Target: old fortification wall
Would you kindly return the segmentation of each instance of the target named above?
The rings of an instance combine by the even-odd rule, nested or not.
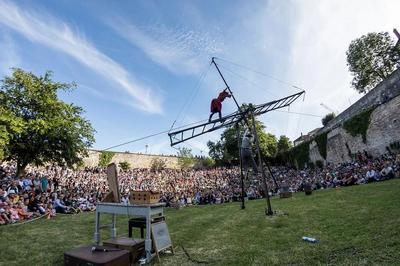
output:
[[[155,155],[143,154],[134,153],[120,152],[115,152],[115,153],[111,161],[117,164],[126,161],[130,164],[132,168],[150,168],[153,160],[157,158],[164,160],[167,168],[178,168],[178,157],[172,156]],[[98,166],[100,151],[90,150],[88,157],[83,159],[85,166]]]
[[[356,102],[348,108],[338,115],[328,123],[328,125],[321,129],[320,133],[330,131],[337,127],[341,125],[347,120],[364,110],[371,107],[380,105],[400,95],[400,69],[397,69],[384,81],[379,84],[373,89],[366,94]]]
[[[374,156],[378,156],[387,152],[387,147],[396,142],[400,142],[400,69],[393,73],[390,77],[368,93],[358,101],[334,119],[325,127],[318,132],[318,134],[327,133],[327,144],[326,148],[327,152],[326,160],[321,156],[316,142],[312,141],[309,146],[309,156],[311,161],[315,163],[317,160],[336,164],[345,161],[349,161],[352,154],[359,152],[366,151]],[[343,123],[368,108],[375,108],[370,117],[370,121],[366,136],[366,142],[364,143],[361,135],[351,136],[343,127]]]

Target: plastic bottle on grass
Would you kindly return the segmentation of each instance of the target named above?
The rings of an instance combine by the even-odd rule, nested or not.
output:
[[[318,242],[315,238],[303,236],[302,239],[307,242],[316,243]]]

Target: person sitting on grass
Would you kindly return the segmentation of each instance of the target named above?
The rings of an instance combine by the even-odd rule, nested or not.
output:
[[[9,210],[11,218],[14,222],[16,222],[20,221],[20,217],[18,213],[18,211],[16,207],[17,206],[13,204],[13,205],[10,206]]]
[[[0,200],[0,224],[7,224],[11,223],[11,220],[8,214],[7,207],[8,209],[8,203],[5,201]]]
[[[41,215],[45,214],[45,210],[41,204],[38,198],[39,197],[35,197],[34,194],[31,194],[29,199],[28,210],[32,212],[36,213],[36,215]]]
[[[20,220],[28,220],[32,218],[33,214],[34,213],[28,212],[26,211],[26,207],[22,201],[21,200],[18,204],[16,209],[17,209],[19,217],[22,219]]]
[[[367,171],[365,179],[366,179],[366,182],[371,183],[369,182],[379,181],[378,175],[377,174],[373,168],[374,167],[370,166],[368,171]]]
[[[390,165],[390,163],[388,160],[386,163],[386,166],[382,169],[380,173],[381,175],[381,179],[385,180],[389,179],[394,178],[394,173],[393,169]]]
[[[54,218],[52,217],[56,217],[56,210],[54,208],[52,203],[48,203],[47,206],[46,211],[47,215],[47,219]]]
[[[59,199],[56,194],[53,197],[53,205],[56,212],[57,213],[67,214],[68,213],[68,209],[67,206],[65,206],[63,201],[60,198],[62,198],[63,198],[63,195],[60,195],[60,197]]]
[[[6,220],[2,217],[2,212],[3,214],[4,209],[0,208],[0,225],[5,225],[6,224]]]

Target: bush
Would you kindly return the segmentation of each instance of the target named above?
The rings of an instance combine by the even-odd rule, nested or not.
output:
[[[297,167],[301,169],[302,169],[310,162],[309,151],[309,147],[310,141],[306,141],[296,146],[289,151],[289,155],[291,158],[292,163],[297,164]]]
[[[327,133],[323,133],[315,137],[315,140],[317,144],[318,148],[319,151],[321,156],[325,159],[326,159],[327,153],[327,134],[329,133],[325,132]]]
[[[99,155],[99,161],[98,165],[101,167],[106,167],[111,161],[115,153],[114,152],[106,151],[102,151]]]
[[[350,135],[354,137],[358,135],[361,135],[364,143],[366,143],[366,136],[367,132],[370,122],[370,117],[374,109],[370,108],[344,122],[343,127]]]
[[[192,154],[190,149],[183,147],[178,149],[178,164],[181,169],[185,169],[193,167],[195,163],[195,159]]]
[[[130,162],[124,161],[119,163],[119,167],[124,171],[126,172],[127,171],[131,168],[131,165],[128,163]]]
[[[324,127],[333,119],[334,119],[336,115],[334,114],[336,113],[331,112],[333,113],[329,113],[322,118],[322,121],[321,121]]]
[[[158,157],[156,157],[152,159],[150,169],[151,167],[151,171],[155,172],[156,171],[160,171],[166,168],[166,160]]]

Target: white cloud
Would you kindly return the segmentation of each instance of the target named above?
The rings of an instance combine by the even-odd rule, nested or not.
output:
[[[1,36],[0,41],[0,74],[3,75],[8,75],[11,71],[10,67],[18,67],[20,64],[21,60],[16,49],[16,46],[14,42],[10,36],[6,34],[5,34]]]
[[[330,112],[319,105],[323,103],[333,109],[342,111],[350,105],[349,101],[353,103],[362,96],[350,87],[351,76],[346,65],[346,51],[351,41],[369,32],[392,31],[393,27],[399,26],[398,13],[400,9],[400,1],[370,0],[342,1],[311,0],[307,1],[294,1],[293,7],[296,11],[296,19],[291,27],[294,36],[291,46],[289,68],[287,79],[297,82],[307,89],[305,104],[297,105],[293,110],[323,115]],[[297,116],[291,116],[288,132],[291,139],[299,136],[301,132],[305,133],[321,125],[320,120]],[[300,118],[300,127],[297,123]]]
[[[137,26],[123,19],[114,19],[107,23],[121,36],[141,50],[154,62],[164,67],[174,73],[197,74],[206,66],[212,56],[221,51],[222,46],[217,39],[211,36],[210,33],[206,33],[187,29],[181,27],[173,28],[166,27],[165,25],[155,25],[143,27]]]
[[[99,74],[115,83],[122,89],[131,96],[133,101],[132,105],[141,110],[152,113],[162,113],[161,100],[150,88],[136,80],[130,73],[120,65],[97,49],[90,43],[86,39],[72,31],[68,25],[48,15],[24,11],[12,3],[5,1],[0,1],[0,22],[34,42],[40,43],[49,47],[67,54]]]

